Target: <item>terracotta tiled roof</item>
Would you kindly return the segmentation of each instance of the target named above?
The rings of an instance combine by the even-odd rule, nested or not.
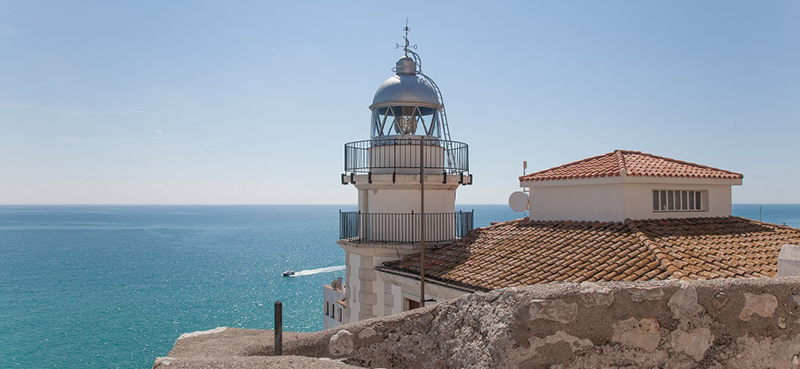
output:
[[[743,179],[742,174],[692,163],[635,151],[616,150],[616,151],[602,155],[589,158],[519,177],[519,181],[537,181],[619,176],[624,172],[629,176],[664,177],[706,178],[727,179]]]
[[[461,240],[426,253],[426,274],[429,278],[478,290],[489,290],[506,287],[562,281],[576,282],[587,281],[637,281],[655,279],[694,279],[740,277],[767,277],[776,275],[778,254],[784,243],[800,244],[800,230],[736,217],[667,219],[618,222],[534,221],[519,219],[471,231],[469,235]],[[419,274],[419,253],[386,264],[380,269]]]

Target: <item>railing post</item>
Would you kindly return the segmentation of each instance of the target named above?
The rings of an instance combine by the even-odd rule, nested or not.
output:
[[[424,138],[420,142],[420,223],[421,227],[420,242],[421,246],[420,259],[420,306],[425,307],[426,298],[425,295],[425,249],[426,247],[425,242],[426,235],[425,212],[425,174],[423,165],[425,158]]]
[[[414,212],[412,209],[410,217],[410,228],[411,230],[409,239],[410,240],[406,242],[411,242],[415,243],[419,241],[417,241],[416,228],[416,224],[417,224],[414,216]]]
[[[464,212],[460,211],[455,215],[456,219],[454,220],[455,224],[455,233],[454,237],[457,239],[462,237],[463,231],[462,232],[463,217],[463,213]]]
[[[358,210],[356,214],[356,219],[354,229],[355,227],[355,232],[353,233],[357,233],[358,237],[361,242],[367,241],[369,241],[365,239],[366,232],[364,230],[364,222],[362,222],[361,210]]]
[[[276,300],[274,307],[274,356],[281,356],[282,354],[282,302]]]
[[[474,228],[474,210],[473,208],[471,214],[470,212],[469,221],[469,226],[468,230],[470,230]]]

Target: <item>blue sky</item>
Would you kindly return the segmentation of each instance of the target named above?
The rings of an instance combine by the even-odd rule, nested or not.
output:
[[[344,143],[369,138],[369,104],[378,85],[392,74],[406,16],[410,19],[410,37],[424,61],[424,70],[443,90],[453,139],[469,143],[474,186],[459,189],[458,203],[503,203],[517,187],[523,159],[535,171],[619,149],[637,150],[745,173],[744,185],[734,189],[734,203],[800,203],[800,1],[618,1],[432,2],[100,1],[0,1],[0,203],[173,204],[229,203],[234,204],[355,203],[355,189],[339,184]]]

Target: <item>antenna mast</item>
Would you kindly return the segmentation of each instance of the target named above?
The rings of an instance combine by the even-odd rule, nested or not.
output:
[[[447,156],[448,163],[452,165],[455,163],[455,158],[452,149],[451,137],[447,118],[445,105],[443,100],[443,96],[440,89],[433,79],[422,72],[422,61],[420,55],[410,49],[417,49],[417,44],[411,45],[408,38],[408,33],[410,29],[408,26],[408,18],[406,18],[406,24],[403,29],[404,33],[404,45],[403,49],[406,57],[411,54],[418,68],[418,74],[425,78],[425,80],[431,84],[437,95],[439,103],[441,106],[441,125]],[[400,45],[396,43],[396,48],[400,48]]]
[[[404,41],[405,45],[404,48],[405,56],[408,56],[409,46],[408,31],[409,33],[410,29],[408,26],[408,18],[406,18],[406,23],[404,29]],[[414,45],[414,48],[416,48],[416,45]]]

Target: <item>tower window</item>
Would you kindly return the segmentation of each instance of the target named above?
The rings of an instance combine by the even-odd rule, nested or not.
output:
[[[703,204],[703,192],[708,192],[706,191],[674,190],[653,190],[653,212],[672,211],[680,211],[684,212],[689,211],[705,211]]]

